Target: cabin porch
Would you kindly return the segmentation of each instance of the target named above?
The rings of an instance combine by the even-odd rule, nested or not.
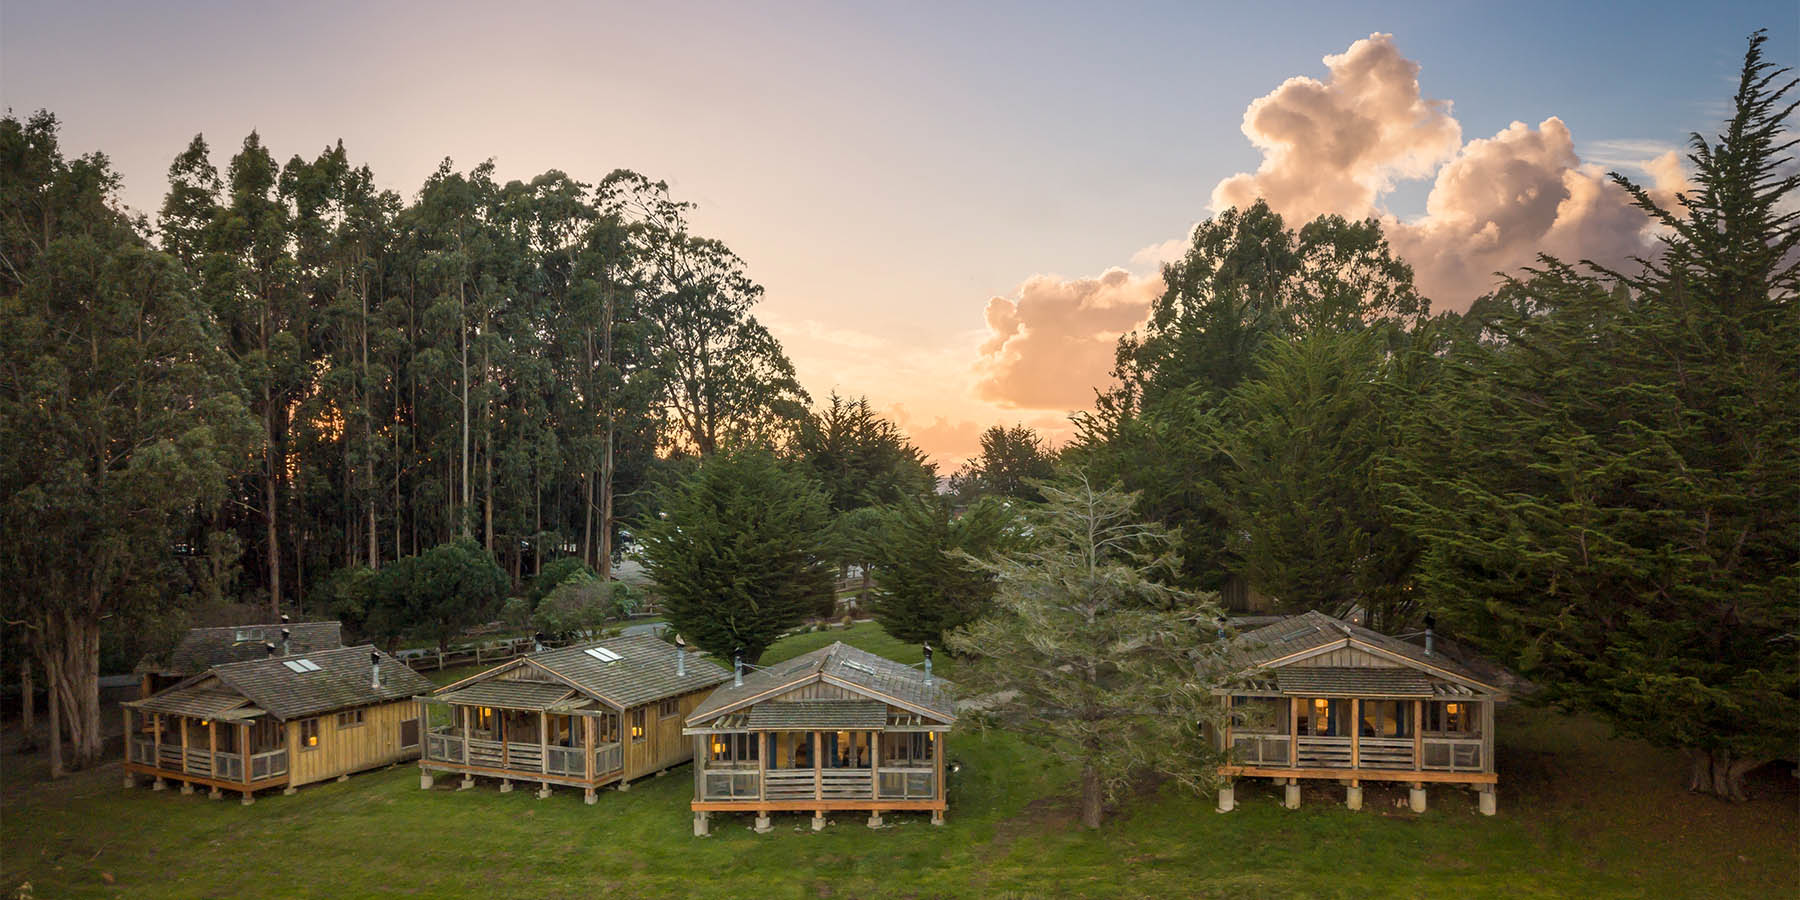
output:
[[[196,785],[205,786],[215,800],[226,790],[241,792],[244,804],[252,803],[254,791],[289,784],[289,753],[281,724],[259,710],[232,710],[210,715],[182,715],[124,706],[126,786],[135,786],[138,774],[152,776],[155,790],[165,789],[165,779],[179,782],[183,793],[192,793]]]
[[[421,697],[421,729],[426,738],[421,759],[422,787],[431,788],[433,771],[463,773],[463,788],[472,787],[477,776],[501,779],[501,791],[511,791],[513,780],[540,784],[539,797],[548,796],[551,784],[584,788],[586,802],[594,803],[596,788],[622,780],[624,772],[624,745],[621,739],[621,716],[613,710],[559,707],[566,690],[557,697],[533,703],[515,698],[510,706],[457,703],[441,697]]]
[[[771,811],[814,811],[814,829],[822,828],[827,811],[867,811],[875,828],[883,811],[930,811],[934,824],[941,824],[946,805],[944,791],[943,729],[918,726],[911,728],[850,728],[714,729],[695,732],[695,795],[696,833],[704,833],[709,812],[756,812],[757,831],[768,831]]]
[[[1481,794],[1481,811],[1492,815],[1497,778],[1492,751],[1494,701],[1442,685],[1429,696],[1237,695],[1229,698],[1233,714],[1221,740],[1231,759],[1220,771],[1228,777],[1268,778],[1286,785],[1286,806],[1298,806],[1299,779],[1329,779],[1345,783],[1347,805],[1361,807],[1361,781],[1408,781],[1414,811],[1424,811],[1426,783],[1454,783],[1474,786]],[[1220,793],[1220,811],[1228,811],[1235,803],[1229,785]]]

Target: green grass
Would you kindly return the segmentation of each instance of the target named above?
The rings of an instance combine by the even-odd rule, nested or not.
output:
[[[1679,757],[1612,737],[1588,721],[1514,708],[1501,716],[1501,816],[1481,818],[1465,790],[1435,787],[1424,817],[1395,808],[1405,793],[1370,786],[1363,812],[1345,811],[1337,786],[1308,787],[1302,810],[1285,811],[1269,786],[1239,786],[1239,811],[1219,816],[1211,801],[1163,785],[1126,798],[1101,832],[1085,832],[1072,821],[1072,774],[1009,734],[955,735],[949,751],[965,768],[952,782],[948,822],[936,829],[920,816],[888,816],[889,828],[870,832],[857,816],[841,816],[824,832],[812,834],[804,816],[777,817],[775,834],[755,835],[748,816],[715,816],[711,838],[691,837],[691,780],[685,767],[583,806],[579,791],[563,790],[541,802],[525,789],[501,796],[490,783],[468,792],[418,790],[417,768],[405,765],[261,799],[253,806],[121,787],[117,763],[48,784],[39,761],[7,757],[0,828],[0,895],[13,896],[28,881],[35,897],[472,897],[835,897],[1792,897],[1800,860],[1795,791],[1786,773],[1760,773],[1758,800],[1736,807],[1681,792]],[[770,650],[765,665],[840,639],[910,663],[919,651],[867,626],[793,636]]]

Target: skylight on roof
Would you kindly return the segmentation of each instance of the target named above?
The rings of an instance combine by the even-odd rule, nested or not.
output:
[[[878,674],[874,668],[862,662],[847,659],[840,661],[844,666],[867,674],[874,675]]]
[[[585,652],[588,655],[603,662],[614,662],[623,658],[615,652],[603,647],[588,648]]]
[[[309,659],[301,659],[293,660],[284,660],[284,665],[292,671],[300,673],[319,671],[320,667]]]

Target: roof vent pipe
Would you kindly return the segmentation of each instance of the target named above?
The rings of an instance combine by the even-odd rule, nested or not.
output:
[[[741,655],[741,651],[734,654],[734,687],[741,687],[743,683],[743,661]]]
[[[290,640],[291,634],[290,630],[284,627],[280,631],[281,641],[281,655],[286,656],[290,654]]]
[[[543,648],[544,634],[540,631],[533,634],[533,653],[542,652]]]
[[[380,688],[380,655],[378,651],[372,650],[370,655],[371,663],[371,688],[377,690]]]
[[[676,673],[678,677],[685,677],[685,660],[686,644],[684,639],[678,634],[675,639],[676,653]]]
[[[271,658],[275,656],[277,652],[277,648],[274,643],[265,641],[264,646],[266,651],[266,655]]]
[[[1219,615],[1216,621],[1216,635],[1218,639],[1223,640],[1227,638],[1227,627],[1228,619],[1223,615]]]
[[[1434,654],[1435,622],[1435,616],[1429,613],[1425,617],[1425,635],[1424,650],[1425,654],[1429,656]]]
[[[924,683],[929,685],[933,684],[933,676],[932,672],[933,658],[933,647],[927,642],[923,644],[924,666]]]

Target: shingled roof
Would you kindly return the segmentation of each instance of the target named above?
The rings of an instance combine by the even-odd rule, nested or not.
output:
[[[1427,654],[1422,647],[1316,611],[1308,611],[1242,634],[1233,640],[1233,651],[1239,663],[1248,669],[1279,668],[1292,658],[1338,644],[1352,646],[1394,659],[1400,665],[1442,677],[1447,677],[1501,693],[1501,688],[1442,654]]]
[[[677,675],[677,647],[650,633],[614,637],[565,648],[535,653],[515,664],[535,668],[589,696],[624,709],[713,687],[732,678],[728,670],[689,649],[683,666],[684,674]],[[514,666],[503,666],[438,690],[439,695],[453,702],[463,702],[458,696],[476,684],[498,682],[491,677]],[[602,650],[599,658],[589,650]]]
[[[139,665],[139,670],[184,675],[198,674],[215,665],[266,658],[266,643],[281,644],[280,632],[285,626],[290,632],[288,650],[292,655],[342,648],[341,625],[336,621],[316,621],[287,624],[262,624],[198,628],[190,629],[166,660],[147,660]]]
[[[938,677],[928,684],[922,671],[836,641],[829,646],[745,675],[742,686],[724,685],[707,698],[686,720],[688,727],[696,727],[724,713],[758,700],[818,681],[833,683],[876,700],[910,709],[951,724],[955,719],[951,684]]]
[[[431,691],[432,683],[390,655],[380,654],[380,687],[372,686],[370,654],[375,651],[372,644],[273,657],[216,666],[210,671],[227,685],[283,721],[338,710],[407,698]],[[318,667],[316,671],[295,672],[287,663],[306,659]]]

